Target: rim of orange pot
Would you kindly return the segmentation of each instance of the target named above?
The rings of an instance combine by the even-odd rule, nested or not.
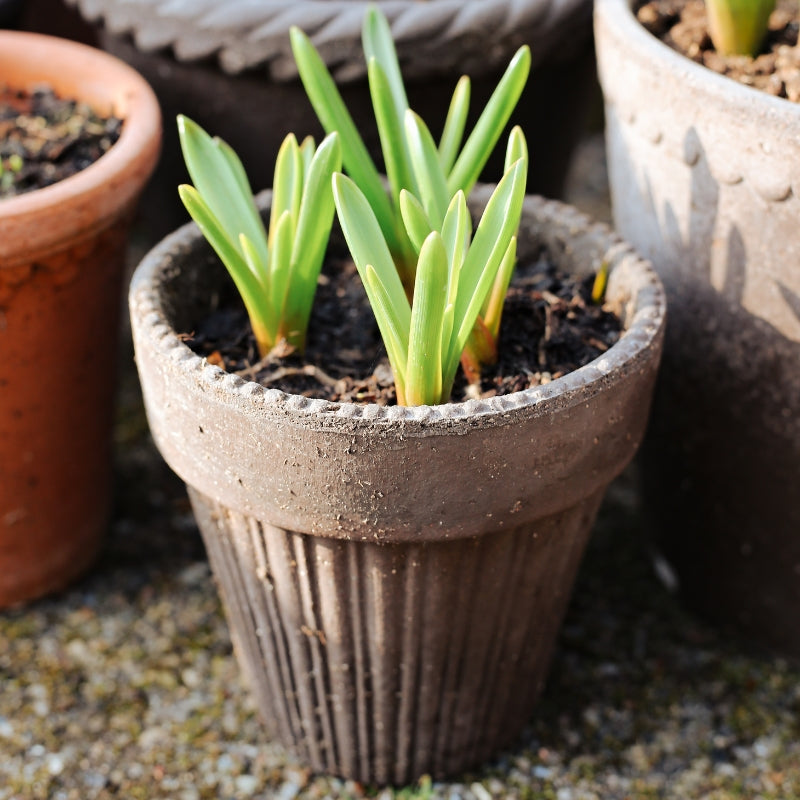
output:
[[[0,268],[28,262],[82,239],[112,224],[122,211],[132,207],[158,160],[161,137],[161,114],[157,98],[147,82],[133,69],[115,57],[86,45],[47,35],[0,30],[0,84],[15,90],[31,91],[46,84],[60,96],[88,103],[97,114],[118,116],[124,120],[120,138],[101,158],[80,172],[52,185],[10,198],[0,199]]]

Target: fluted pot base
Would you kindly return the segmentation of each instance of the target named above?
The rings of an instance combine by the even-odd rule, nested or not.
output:
[[[252,685],[266,726],[315,770],[358,778],[363,782],[405,784],[426,773],[441,778],[480,763],[517,735],[530,716],[543,683],[556,636],[602,492],[565,511],[520,528],[452,541],[380,544],[293,533],[230,510],[190,488],[189,493],[236,640],[237,654]]]

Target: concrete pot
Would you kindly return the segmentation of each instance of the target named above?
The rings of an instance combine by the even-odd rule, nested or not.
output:
[[[521,258],[537,253],[543,243],[567,269],[591,270],[607,257],[613,266],[608,293],[624,319],[626,334],[603,358],[543,387],[485,401],[412,408],[328,403],[267,389],[228,374],[192,353],[179,337],[208,312],[213,295],[228,279],[192,224],[171,235],[146,257],[134,275],[130,296],[133,335],[148,418],[158,448],[186,484],[222,595],[240,662],[249,677],[268,728],[313,768],[373,783],[408,783],[426,772],[440,778],[483,761],[516,737],[529,717],[544,680],[556,636],[589,531],[607,485],[631,459],[643,434],[661,345],[665,306],[661,286],[651,268],[609,231],[569,207],[531,197],[526,200],[520,239]]]
[[[596,34],[601,82],[606,100],[607,142],[614,217],[618,230],[657,266],[670,301],[670,320],[650,435],[644,450],[645,492],[663,550],[675,567],[686,602],[710,618],[737,626],[754,640],[800,654],[800,502],[797,491],[800,460],[800,106],[760,93],[704,68],[668,48],[639,25],[625,0],[599,0],[596,9]]]
[[[381,152],[365,75],[360,35],[366,0],[282,0],[270,2],[202,0],[73,0],[87,19],[103,22],[103,47],[124,59],[147,78],[159,97],[166,121],[164,155],[152,190],[146,198],[147,234],[154,243],[188,219],[174,188],[186,178],[173,119],[182,112],[230,143],[241,157],[255,189],[271,186],[278,147],[289,132],[321,138],[322,131],[298,78],[289,44],[288,27],[295,23],[307,31],[339,83],[342,94],[372,154]],[[524,127],[534,156],[528,185],[535,192],[559,196],[572,150],[578,140],[595,86],[590,0],[444,0],[393,0],[379,3],[390,21],[407,84],[410,103],[435,132],[440,132],[457,78],[465,72],[473,78],[471,109],[481,110],[518,45],[531,44],[533,64],[531,77],[512,121]],[[498,180],[502,171],[502,147],[487,171],[490,180]]]
[[[111,422],[121,283],[127,231],[139,195],[157,159],[160,136],[160,116],[156,98],[142,78],[116,58],[83,45],[39,35],[0,31],[0,74],[8,86],[29,91],[46,82],[60,95],[85,101],[101,114],[111,112],[125,118],[121,137],[107,154],[83,171],[52,186],[0,201],[0,586],[0,608],[61,588],[86,568],[96,554],[109,516],[111,496]]]

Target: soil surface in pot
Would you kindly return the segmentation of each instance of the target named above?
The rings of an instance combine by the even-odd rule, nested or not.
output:
[[[56,96],[52,90],[46,88],[28,93],[0,87],[0,199],[46,187],[77,173],[99,159],[118,140],[123,122],[115,117],[104,118],[97,115],[85,104]]]
[[[768,35],[761,55],[755,58],[747,56],[722,56],[715,51],[709,35],[705,6],[702,0],[652,0],[637,6],[637,17],[644,27],[672,48],[710,69],[773,95],[800,103],[800,50],[796,48],[800,26],[800,8],[795,0],[780,0],[770,18]]]
[[[244,310],[234,296],[221,300],[219,307],[186,336],[187,344],[197,353],[226,370],[273,389],[338,402],[396,404],[393,377],[374,317],[353,262],[341,255],[325,267],[319,281],[304,358],[279,348],[264,359],[258,359],[256,344]],[[484,368],[480,386],[467,385],[460,368],[451,400],[458,401],[508,394],[548,382],[586,364],[602,354],[619,339],[622,324],[610,309],[591,302],[593,275],[583,279],[558,274],[555,266],[544,252],[535,260],[518,265],[505,301],[498,350],[498,364]]]

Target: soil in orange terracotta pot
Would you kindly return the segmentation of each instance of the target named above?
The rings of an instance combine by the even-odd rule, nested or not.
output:
[[[709,35],[705,5],[702,0],[652,0],[637,6],[637,17],[644,27],[672,48],[710,69],[773,95],[800,103],[800,50],[796,47],[800,28],[800,8],[795,0],[780,0],[770,18],[768,34],[761,54],[754,58],[747,56],[722,56],[715,51]]]
[[[198,323],[196,331],[186,334],[187,345],[222,368],[271,388],[336,402],[396,404],[393,376],[374,318],[353,262],[342,257],[323,268],[313,308],[305,357],[279,349],[260,361],[246,313],[234,297],[225,298],[214,313]],[[546,383],[586,364],[603,353],[619,339],[621,326],[617,315],[590,300],[594,276],[583,279],[560,275],[544,251],[537,260],[518,265],[504,306],[496,365],[484,368],[480,386],[467,386],[460,369],[451,400],[458,401],[503,395]]]
[[[22,92],[0,87],[0,199],[14,196],[48,186],[77,173],[101,157],[118,140],[123,122],[115,117],[104,118],[97,115],[85,104],[58,97],[50,89],[44,88],[31,93]]]

